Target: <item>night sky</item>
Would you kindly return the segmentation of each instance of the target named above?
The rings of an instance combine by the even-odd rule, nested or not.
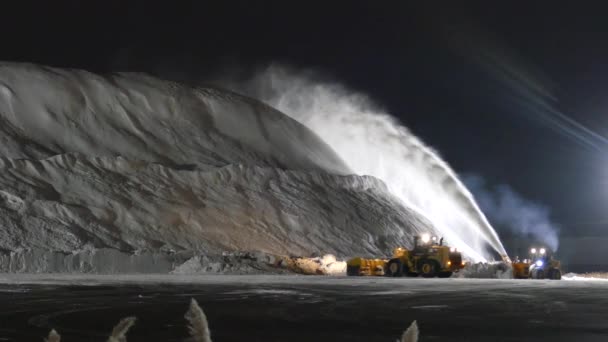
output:
[[[268,2],[256,1],[203,3],[158,4],[151,2],[99,1],[96,6],[84,1],[40,3],[34,5],[3,9],[0,15],[0,59],[86,69],[94,72],[141,71],[174,80],[197,83],[230,68],[253,70],[275,62],[316,70],[329,78],[368,95],[440,153],[458,173],[479,175],[492,184],[506,184],[525,197],[548,206],[563,236],[585,236],[608,235],[608,154],[608,114],[608,22],[602,7],[559,7],[553,2],[468,2],[464,4],[405,5],[400,2],[313,2]],[[539,108],[537,100],[542,98],[551,106]],[[555,113],[564,115],[557,120]]]

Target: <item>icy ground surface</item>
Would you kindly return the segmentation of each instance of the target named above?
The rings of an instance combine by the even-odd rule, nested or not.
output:
[[[5,275],[0,277],[0,341],[40,340],[52,328],[58,329],[66,340],[103,341],[111,327],[122,317],[134,315],[139,319],[129,336],[129,341],[180,341],[187,333],[183,316],[190,298],[196,298],[208,316],[214,341],[394,341],[413,320],[418,320],[423,341],[608,341],[608,281],[551,281],[474,279],[368,278],[300,276],[176,276],[154,275],[139,276],[47,275]]]

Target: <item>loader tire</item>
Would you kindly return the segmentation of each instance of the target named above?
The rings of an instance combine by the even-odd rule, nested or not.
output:
[[[402,277],[404,274],[404,267],[402,262],[398,259],[392,259],[388,262],[386,270],[386,275],[390,277]]]
[[[551,270],[549,274],[549,278],[553,280],[561,280],[561,271],[557,269],[553,269],[555,270]]]
[[[534,272],[534,279],[545,279],[545,274],[544,270],[540,269]]]
[[[423,277],[427,278],[431,278],[437,276],[437,266],[435,262],[431,260],[424,260],[420,262],[419,271],[420,275]]]
[[[350,276],[360,276],[359,270],[360,272],[360,266],[353,266],[347,265],[347,275]]]

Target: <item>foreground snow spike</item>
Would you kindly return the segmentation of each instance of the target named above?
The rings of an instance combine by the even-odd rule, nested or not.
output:
[[[54,329],[50,331],[48,336],[45,340],[45,342],[59,342],[61,341],[61,337]]]
[[[194,297],[191,301],[189,311],[184,315],[185,319],[189,321],[189,326],[188,326],[191,337],[188,341],[197,342],[211,342],[210,332],[206,316],[203,311],[200,307]]]
[[[127,342],[126,335],[129,329],[135,324],[136,318],[134,317],[128,317],[123,319],[113,328],[112,335],[108,338],[107,342]]]
[[[416,342],[418,341],[419,331],[416,321],[413,321],[406,331],[402,334],[401,342]]]
[[[191,337],[185,341],[192,342],[211,342],[209,327],[206,316],[195,299],[192,298],[189,309],[184,316],[189,323],[189,332]],[[108,338],[107,342],[127,342],[126,335],[130,328],[135,324],[136,317],[128,317],[123,319],[113,328],[112,335]],[[416,321],[413,321],[406,331],[402,335],[401,340],[396,342],[418,342],[419,330]],[[61,342],[61,337],[53,328],[44,342]]]

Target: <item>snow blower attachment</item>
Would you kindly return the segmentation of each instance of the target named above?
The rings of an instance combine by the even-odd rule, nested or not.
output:
[[[395,249],[392,258],[388,259],[367,259],[359,257],[351,259],[347,262],[347,275],[352,276],[382,276],[384,275],[394,277],[408,276],[439,277],[450,277],[453,273],[458,271],[463,268],[465,264],[462,260],[462,254],[455,249],[443,244],[443,237],[438,241],[436,237],[431,238],[427,233],[421,236],[414,238],[414,249],[410,250],[400,247]]]
[[[513,276],[517,279],[546,279],[561,280],[561,265],[560,261],[554,259],[552,255],[549,254],[545,248],[531,248],[529,258],[520,261],[517,257],[513,263]]]

